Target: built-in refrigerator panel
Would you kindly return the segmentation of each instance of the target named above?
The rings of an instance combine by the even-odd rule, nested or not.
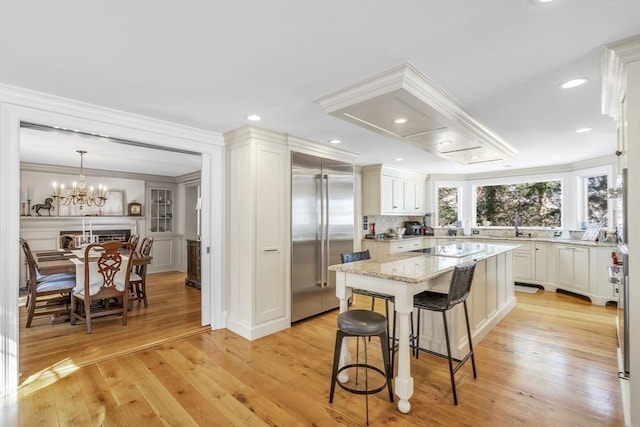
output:
[[[339,302],[335,294],[335,273],[327,270],[328,265],[340,263],[340,253],[353,251],[353,224],[354,220],[353,191],[353,165],[301,153],[292,152],[291,197],[292,244],[291,267],[291,320],[294,322],[339,307]]]

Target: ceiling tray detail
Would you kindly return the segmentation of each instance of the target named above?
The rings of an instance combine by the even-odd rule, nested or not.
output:
[[[315,100],[326,113],[358,125],[378,133],[396,138],[416,145],[442,158],[465,164],[471,164],[506,159],[517,153],[516,149],[494,132],[476,120],[452,97],[409,62],[352,85],[319,98]],[[403,119],[404,123],[397,123],[397,119]]]

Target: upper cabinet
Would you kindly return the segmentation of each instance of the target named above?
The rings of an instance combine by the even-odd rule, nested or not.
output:
[[[175,188],[148,187],[149,213],[149,233],[173,233],[174,229],[174,213],[173,209],[174,205],[174,198]]]
[[[426,175],[418,174],[380,165],[362,167],[362,215],[424,215],[426,211]]]

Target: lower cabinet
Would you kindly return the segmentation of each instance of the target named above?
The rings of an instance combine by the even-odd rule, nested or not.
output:
[[[187,240],[187,276],[185,279],[185,285],[193,286],[201,290],[201,248],[200,241],[196,240]]]
[[[576,246],[563,245],[557,247],[558,259],[556,274],[557,285],[562,288],[582,294],[589,293],[589,249],[587,248]]]
[[[548,265],[548,255],[549,251],[548,248],[548,244],[544,243],[534,243],[534,251],[533,255],[534,267],[534,277],[537,282],[546,282],[549,280]]]

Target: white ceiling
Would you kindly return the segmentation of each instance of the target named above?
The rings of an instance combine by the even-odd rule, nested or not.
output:
[[[0,82],[221,133],[247,124],[246,115],[254,113],[263,116],[259,126],[327,144],[330,139],[342,139],[341,148],[361,154],[356,164],[384,163],[426,173],[466,173],[531,167],[572,162],[612,154],[615,149],[615,127],[610,119],[600,114],[600,46],[640,33],[640,0],[558,0],[544,4],[528,0],[320,1],[316,0],[160,1],[0,1]],[[468,166],[451,163],[418,148],[372,132],[326,114],[312,100],[409,61],[461,103],[476,118],[519,150],[511,160]],[[36,153],[52,153],[61,149],[56,144],[25,136],[22,141],[22,161],[34,161]],[[110,169],[123,161],[95,152],[95,159],[88,147],[87,168]],[[588,77],[588,85],[569,90],[558,89],[560,84],[573,77]],[[593,127],[591,133],[575,134],[576,128]],[[76,148],[67,143],[68,157],[74,158]]]

